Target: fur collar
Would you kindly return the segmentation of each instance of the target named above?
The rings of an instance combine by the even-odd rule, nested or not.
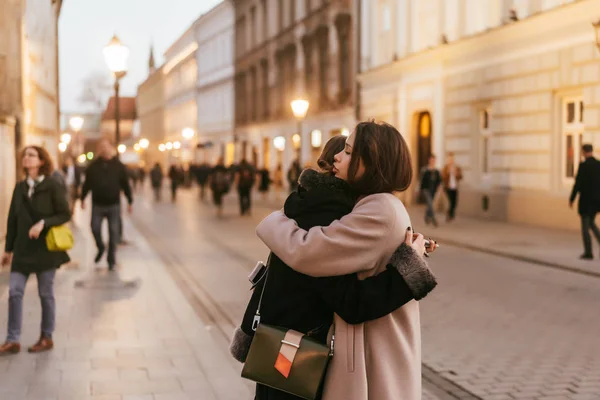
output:
[[[313,169],[305,169],[301,174],[299,178],[299,183],[304,189],[309,190],[320,188],[327,188],[337,190],[346,190],[350,187],[346,182],[332,175],[328,174],[321,173]]]

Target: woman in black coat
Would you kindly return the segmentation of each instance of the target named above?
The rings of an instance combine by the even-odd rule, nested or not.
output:
[[[46,245],[46,236],[50,228],[67,223],[71,217],[65,190],[51,175],[53,171],[52,162],[46,150],[36,146],[28,146],[23,151],[22,164],[26,174],[26,179],[16,184],[13,194],[8,217],[5,251],[1,259],[2,266],[11,263],[9,291],[9,306],[8,333],[6,341],[0,348],[0,355],[18,353],[20,349],[19,341],[22,323],[23,305],[23,297],[26,283],[30,274],[36,274],[38,282],[38,290],[42,306],[42,330],[39,341],[28,349],[32,354],[53,349],[52,335],[54,330],[56,311],[54,293],[54,277],[57,268],[70,261],[66,252],[50,252]]]
[[[356,324],[383,317],[412,300],[421,298],[436,286],[432,274],[430,285],[420,293],[414,293],[396,267],[412,263],[426,273],[430,273],[422,258],[405,243],[392,258],[393,265],[389,265],[387,270],[380,274],[361,281],[356,274],[323,278],[314,278],[294,271],[272,252],[267,279],[263,277],[254,290],[243,319],[241,327],[236,330],[230,349],[234,358],[244,363],[254,333],[252,327],[261,293],[266,281],[259,322],[295,330],[308,335],[325,344],[335,313],[349,323]],[[318,164],[324,172],[305,170],[300,177],[298,191],[291,194],[286,201],[284,208],[286,215],[295,219],[302,229],[309,229],[314,226],[325,226],[351,212],[356,202],[356,197],[348,183],[326,172],[332,164],[333,156],[344,148],[345,137],[332,139],[327,145]],[[255,400],[296,400],[300,398],[281,391],[258,384]],[[331,160],[327,161],[329,152]]]

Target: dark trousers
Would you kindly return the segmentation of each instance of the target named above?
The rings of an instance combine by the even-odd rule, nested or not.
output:
[[[600,231],[598,227],[595,222],[595,218],[597,213],[591,213],[593,214],[580,215],[581,219],[581,225],[582,235],[584,247],[584,251],[586,255],[593,255],[592,248],[592,241],[590,233],[590,229],[593,233],[600,245]]]
[[[98,250],[100,251],[105,249],[104,243],[102,237],[102,223],[105,218],[108,220],[109,234],[109,243],[107,260],[110,265],[115,265],[116,261],[116,251],[121,227],[120,208],[120,204],[110,206],[94,205],[92,207],[92,216],[91,225],[92,231]]]
[[[449,202],[449,205],[448,216],[450,219],[454,219],[455,215],[456,205],[457,207],[458,194],[458,190],[454,189],[446,189],[446,194],[448,198]]]
[[[156,203],[157,201],[158,203],[161,199],[161,187],[159,186],[157,187],[153,187],[154,195]]]
[[[243,215],[250,211],[251,205],[251,188],[238,188],[241,215]]]
[[[172,201],[175,202],[177,194],[178,185],[179,184],[175,182],[171,182],[171,183]]]
[[[200,196],[201,200],[204,200],[205,198],[206,186],[206,182],[202,182],[204,183],[199,183],[200,191]]]

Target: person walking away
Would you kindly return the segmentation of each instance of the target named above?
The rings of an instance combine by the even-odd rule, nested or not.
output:
[[[283,168],[281,163],[279,163],[274,173],[273,182],[275,189],[276,195],[276,199],[279,200],[280,198],[280,194],[282,193],[283,189]]]
[[[435,155],[430,155],[428,162],[428,166],[424,168],[421,172],[420,190],[425,198],[427,206],[426,205],[425,223],[428,224],[433,223],[437,228],[438,224],[435,215],[434,205],[433,202],[436,194],[441,182],[441,176],[439,170],[435,167],[436,159]]]
[[[584,260],[593,260],[592,241],[590,231],[592,232],[600,245],[600,231],[595,222],[595,218],[600,209],[600,161],[595,158],[592,144],[584,144],[582,148],[583,157],[586,159],[580,164],[570,198],[569,205],[572,208],[576,197],[579,193],[578,210],[581,220],[581,228],[584,247],[584,253],[579,257]]]
[[[54,294],[54,280],[56,271],[61,265],[71,261],[66,252],[49,252],[46,243],[46,235],[51,228],[67,223],[71,218],[65,190],[58,181],[50,178],[53,168],[50,156],[45,149],[35,146],[27,146],[22,153],[22,163],[26,176],[25,180],[17,183],[14,189],[8,217],[5,250],[0,260],[1,265],[11,265],[8,307],[8,332],[5,343],[0,348],[0,355],[16,354],[21,350],[20,339],[23,314],[23,298],[27,281],[30,274],[36,274],[42,309],[41,335],[37,343],[27,350],[31,353],[38,353],[52,349],[54,345],[52,337],[55,327],[56,306]]]
[[[211,172],[211,168],[207,163],[203,163],[197,168],[196,173],[196,177],[200,190],[200,197],[203,202],[205,197],[206,186],[210,176]]]
[[[213,201],[217,209],[217,216],[222,218],[223,212],[223,208],[222,199],[225,194],[229,192],[230,186],[229,170],[224,166],[224,162],[223,158],[220,158],[217,163],[217,165],[213,168],[209,179],[210,181],[210,185],[213,195]]]
[[[270,186],[272,182],[270,177],[269,170],[265,167],[259,171],[260,182],[259,187],[259,192],[261,192],[263,196],[263,200],[266,200],[269,190]]]
[[[171,181],[171,186],[172,202],[175,202],[176,200],[177,195],[177,191],[181,181],[181,178],[180,171],[177,165],[174,164],[170,167],[168,176]]]
[[[240,164],[238,168],[237,175],[237,188],[239,197],[240,205],[240,211],[242,216],[250,214],[251,204],[251,194],[252,188],[255,182],[255,172],[254,168],[250,165],[246,159],[243,159]]]
[[[142,190],[144,186],[147,173],[146,174],[146,169],[144,166],[140,166],[138,170],[138,174],[142,188]]]
[[[102,237],[102,223],[105,217],[108,221],[109,231],[109,241],[107,261],[109,270],[113,271],[116,264],[116,252],[120,237],[121,219],[120,200],[121,192],[125,193],[128,203],[128,211],[131,215],[133,200],[132,191],[129,181],[126,168],[118,159],[112,144],[108,139],[104,138],[98,144],[97,150],[99,157],[92,162],[87,169],[81,195],[81,208],[85,210],[85,199],[88,193],[92,191],[92,215],[91,226],[98,251],[94,261],[98,264],[105,252],[105,247]]]
[[[458,186],[463,177],[462,170],[455,162],[454,152],[450,152],[447,156],[447,162],[442,172],[442,179],[444,187],[449,203],[449,208],[447,216],[447,221],[452,221],[455,217],[455,211],[457,206],[458,196]]]
[[[155,201],[158,202],[161,200],[161,195],[163,179],[164,177],[161,165],[157,162],[153,168],[150,173],[151,183],[153,189]]]
[[[287,177],[290,189],[290,192],[295,192],[298,188],[298,181],[301,171],[301,169],[298,160],[294,160],[291,165],[289,171],[288,169]]]
[[[62,168],[63,175],[65,179],[65,183],[66,187],[68,204],[72,214],[74,213],[75,205],[76,201],[78,198],[81,185],[81,172],[77,166],[75,165],[73,160],[71,157],[67,157]]]

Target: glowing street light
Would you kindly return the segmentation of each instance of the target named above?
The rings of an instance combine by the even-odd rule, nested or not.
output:
[[[348,129],[346,128],[344,128],[343,130],[342,128],[341,135],[346,137],[350,136],[350,133]]]
[[[298,156],[297,156],[299,164],[302,165],[301,161],[302,151],[302,123],[306,116],[309,106],[309,102],[304,99],[296,99],[291,102],[292,111],[294,115],[298,122],[298,130],[297,134],[299,139],[292,138],[294,143],[295,148],[298,150]]]
[[[126,149],[127,149],[126,145],[122,144],[120,144],[117,149],[119,154],[121,154],[125,153]]]
[[[139,142],[140,147],[143,149],[147,149],[149,147],[149,143],[148,139],[142,138]]]
[[[84,122],[84,118],[83,118],[79,116],[74,116],[70,118],[69,123],[70,126],[73,131],[77,133],[78,132],[82,129]]]
[[[78,156],[77,161],[81,164],[85,163],[86,159],[87,159],[86,154],[82,154]]]
[[[181,143],[178,141],[177,141],[173,143],[173,148],[176,149],[176,150],[181,148]]]
[[[60,138],[61,142],[67,144],[67,145],[71,142],[72,138],[72,136],[68,133],[63,133]]]
[[[92,160],[94,157],[94,153],[92,152],[88,152],[87,154],[87,158],[88,160]]]
[[[108,67],[115,77],[114,85],[115,93],[115,141],[118,145],[120,142],[120,102],[119,98],[120,80],[127,74],[127,62],[130,52],[128,48],[122,44],[115,34],[103,51],[106,63]]]
[[[165,144],[161,144],[163,143],[159,144],[158,149],[160,152],[164,152],[166,149],[166,148]]]
[[[182,131],[182,136],[184,139],[189,140],[193,138],[195,134],[194,130],[191,128],[184,128]]]
[[[273,139],[273,144],[276,150],[277,149],[279,151],[283,151],[285,148],[286,141],[285,137],[281,136],[278,136]]]
[[[166,144],[166,149],[168,150],[172,150],[173,148],[173,143],[169,142],[167,143]]]
[[[135,143],[134,146],[133,145],[135,151],[138,152],[141,150],[141,147],[139,143]]]
[[[61,153],[64,153],[67,149],[67,143],[63,142],[62,142],[58,144],[58,148]]]

